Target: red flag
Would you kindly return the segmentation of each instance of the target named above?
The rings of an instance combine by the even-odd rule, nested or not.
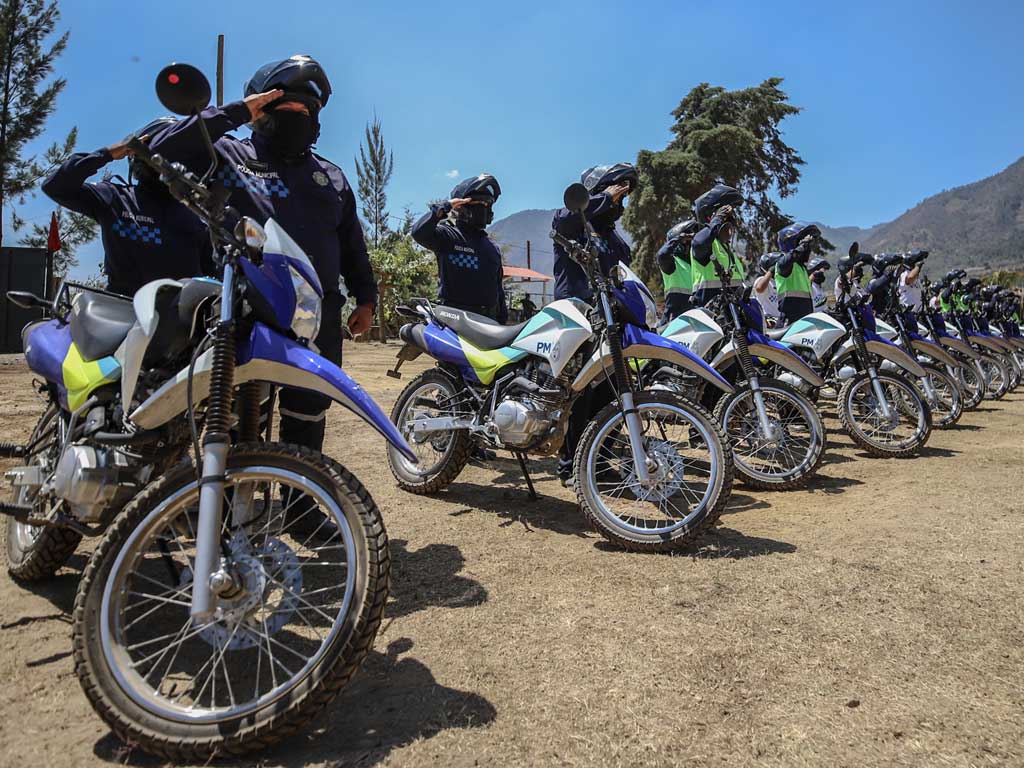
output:
[[[52,212],[50,227],[47,242],[47,250],[51,253],[61,250],[62,245],[61,243],[56,212]]]

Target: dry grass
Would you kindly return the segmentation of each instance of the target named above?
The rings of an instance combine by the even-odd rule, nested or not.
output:
[[[863,458],[844,435],[834,434],[823,476],[807,490],[782,495],[752,494],[739,486],[723,523],[698,551],[686,556],[638,556],[611,550],[588,529],[548,463],[535,466],[542,501],[529,503],[514,461],[470,468],[447,492],[429,499],[398,492],[383,462],[383,445],[346,413],[332,411],[327,451],[353,469],[374,495],[389,525],[395,566],[388,622],[363,673],[311,731],[264,756],[265,765],[426,765],[892,765],[949,766],[1024,765],[1022,517],[1024,393],[965,416],[961,430],[934,433],[926,458],[892,462]],[[117,745],[88,707],[70,668],[67,619],[78,575],[70,568],[54,582],[30,591],[0,580],[0,674],[8,682],[0,691],[0,764],[93,764],[98,760],[147,764],[147,757]],[[2,440],[26,436],[37,409],[23,367],[2,370]],[[349,346],[346,368],[388,408],[402,385],[383,376],[396,347]]]

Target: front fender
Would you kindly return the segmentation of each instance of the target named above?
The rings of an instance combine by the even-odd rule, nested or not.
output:
[[[866,348],[869,353],[890,361],[907,371],[917,378],[924,378],[927,374],[917,360],[900,347],[879,337],[866,340]]]
[[[703,360],[679,343],[627,323],[622,334],[623,356],[628,359],[664,361],[688,370],[726,393],[733,393],[736,389]],[[573,391],[581,391],[607,369],[612,367],[611,355],[607,344],[603,344],[584,366],[574,380],[572,386]]]
[[[949,348],[971,360],[979,359],[980,355],[968,344],[961,340],[947,334],[943,334],[938,337],[942,346]]]
[[[955,368],[959,367],[960,363],[940,346],[916,334],[911,334],[911,345],[913,350],[917,353],[928,356],[943,365]]]
[[[1004,352],[1004,348],[995,339],[975,332],[968,331],[965,335],[971,343],[975,343],[993,352],[1001,354]]]
[[[341,368],[308,348],[283,336],[262,323],[256,323],[250,337],[241,347],[234,378],[236,385],[252,381],[259,381],[306,390],[327,396],[357,414],[414,463],[418,460],[411,448],[376,402]],[[186,411],[188,369],[185,368],[156,391],[131,414],[131,421],[142,429],[154,429]],[[193,378],[193,398],[198,403],[208,396],[213,350],[208,350],[196,360]]]

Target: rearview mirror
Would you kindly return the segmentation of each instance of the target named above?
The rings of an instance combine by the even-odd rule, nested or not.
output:
[[[856,240],[849,246],[849,256],[852,260],[858,255],[859,251],[859,244]]]
[[[570,211],[579,213],[585,210],[590,200],[590,195],[586,188],[583,184],[577,182],[567,187],[564,193],[563,198],[564,205]]]
[[[198,113],[209,104],[211,97],[211,88],[208,80],[200,70],[188,64],[173,63],[161,70],[156,79],[156,92],[159,100],[166,109],[175,114],[186,116]]]

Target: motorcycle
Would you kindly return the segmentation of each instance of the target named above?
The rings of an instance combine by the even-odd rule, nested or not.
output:
[[[934,286],[923,277],[922,310],[914,316],[921,330],[925,331],[928,339],[945,349],[953,356],[957,363],[956,367],[947,366],[946,371],[955,378],[962,392],[962,411],[975,410],[986,394],[986,387],[983,370],[979,363],[981,356],[971,345],[952,335],[946,325],[941,310],[931,307],[931,300],[935,295]]]
[[[26,362],[39,376],[47,408],[27,445],[3,447],[25,463],[7,474],[16,491],[15,501],[0,507],[7,516],[11,572],[23,579],[45,578],[64,562],[83,534],[100,538],[78,586],[73,615],[73,648],[76,674],[93,708],[122,740],[166,759],[196,761],[267,748],[315,716],[352,677],[376,637],[388,591],[388,541],[379,510],[360,482],[339,463],[300,446],[259,441],[265,383],[319,392],[353,411],[412,462],[416,456],[379,407],[347,374],[309,347],[318,330],[323,289],[308,257],[277,223],[242,219],[231,231],[225,226],[226,194],[210,183],[217,156],[206,134],[212,168],[200,178],[154,154],[138,139],[129,146],[135,157],[158,173],[170,192],[209,227],[223,279],[158,280],[145,285],[131,299],[66,282],[53,302],[25,293],[8,294],[19,305],[41,308],[49,316],[24,328]],[[176,63],[160,72],[156,88],[162,104],[175,114],[196,115],[210,100],[210,84],[196,68]]]
[[[730,275],[715,262],[723,290],[706,308],[688,310],[671,321],[662,331],[663,336],[682,345],[701,358],[713,360],[710,366],[736,385],[736,391],[719,396],[713,412],[732,442],[735,465],[744,483],[762,489],[787,490],[803,486],[814,476],[824,457],[826,430],[815,404],[796,387],[800,384],[816,390],[825,382],[797,353],[765,335],[764,317],[759,303],[751,299],[751,288],[744,289],[741,294],[731,289]],[[652,390],[662,389],[688,396],[696,402],[707,402],[703,382],[668,364],[648,364],[643,368]]]
[[[607,379],[615,395],[612,401],[591,419],[576,448],[573,472],[576,495],[584,514],[600,534],[620,547],[638,551],[670,551],[685,547],[716,522],[730,495],[734,463],[727,438],[711,416],[697,406],[671,393],[639,391],[634,385],[634,368],[626,361],[657,359],[671,362],[729,393],[734,387],[687,349],[648,330],[657,321],[654,299],[642,281],[621,262],[608,277],[602,273],[598,256],[599,238],[584,216],[589,193],[578,183],[565,190],[564,205],[584,218],[585,241],[575,242],[553,232],[552,236],[585,271],[596,298],[596,308],[576,299],[556,300],[523,324],[505,326],[479,315],[417,299],[401,310],[411,321],[399,330],[405,344],[390,375],[398,376],[401,363],[427,353],[438,365],[415,377],[399,396],[391,415],[396,426],[418,453],[420,461],[414,467],[400,451],[388,447],[388,463],[401,489],[418,494],[434,493],[454,481],[465,466],[476,443],[515,453],[532,493],[524,456],[553,456],[561,449],[572,409],[590,387]]]
[[[989,399],[1001,400],[1009,390],[1011,382],[1011,375],[1003,356],[1005,350],[1002,344],[978,329],[972,317],[966,312],[949,312],[947,329],[951,335],[972,347],[978,354],[975,365],[979,378],[984,385],[984,396]]]
[[[930,409],[915,385],[902,372],[918,380],[927,374],[917,361],[901,348],[879,336],[867,294],[854,295],[845,274],[840,275],[842,294],[831,312],[812,313],[780,331],[780,342],[794,350],[837,391],[837,411],[845,431],[859,447],[875,457],[907,457],[917,455],[927,442],[931,431]],[[849,253],[852,262],[859,257],[858,243],[853,243]],[[881,369],[880,361],[893,363],[901,371]]]
[[[940,429],[950,428],[958,422],[963,413],[962,392],[954,375],[947,371],[960,368],[960,362],[942,347],[920,335],[914,308],[900,304],[895,287],[898,281],[894,278],[889,287],[887,319],[892,321],[893,326],[876,317],[876,331],[884,339],[897,343],[906,352],[917,359],[927,375],[915,380],[931,411],[933,428]],[[882,365],[882,369],[896,369],[893,364],[887,361]],[[905,265],[900,269],[908,269]]]

